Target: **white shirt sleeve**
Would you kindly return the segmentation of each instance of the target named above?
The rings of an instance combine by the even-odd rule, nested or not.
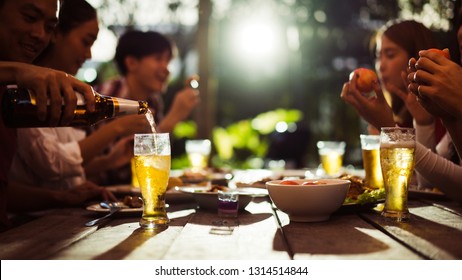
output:
[[[82,164],[83,160],[78,142],[85,137],[85,132],[72,128],[29,128],[25,129],[18,129],[18,147],[16,156],[21,160],[15,162],[20,162],[23,166],[18,169],[33,173],[34,177],[41,181],[57,181],[76,176],[83,177],[85,176]],[[15,164],[10,172],[14,173]]]
[[[454,164],[454,163],[434,153],[429,149],[417,142],[416,145],[416,156],[415,154],[416,161],[415,170],[421,174],[433,187],[437,188],[446,194],[450,198],[460,202],[462,202],[462,166]]]
[[[416,141],[420,143],[424,146],[432,150],[433,151],[435,151],[436,147],[435,134],[435,122],[430,123],[432,124],[426,125],[420,125],[414,120],[413,119],[413,124],[416,131]]]
[[[435,137],[435,121],[428,125],[418,125],[414,118],[413,123],[415,129],[416,137],[416,141],[432,151],[435,152],[436,148]],[[416,175],[417,175],[418,189],[433,188],[432,184],[422,176],[417,170]]]

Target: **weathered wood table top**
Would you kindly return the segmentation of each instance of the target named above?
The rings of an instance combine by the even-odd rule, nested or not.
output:
[[[0,234],[0,256],[1,260],[14,259],[71,259],[76,260],[107,259],[116,260],[120,259],[211,260],[235,260],[256,259],[260,260],[321,259],[462,259],[462,205],[446,200],[411,199],[409,205],[412,216],[409,222],[399,223],[384,219],[376,212],[366,207],[343,207],[332,216],[329,221],[314,223],[291,223],[287,215],[274,208],[268,198],[259,198],[251,202],[235,221],[229,221],[227,225],[215,225],[218,218],[216,213],[197,209],[193,202],[171,203],[168,209],[171,222],[166,230],[159,232],[140,230],[138,223],[140,215],[119,215],[97,226],[85,227],[86,222],[102,214],[78,208],[72,209],[57,209],[38,214],[27,222]]]

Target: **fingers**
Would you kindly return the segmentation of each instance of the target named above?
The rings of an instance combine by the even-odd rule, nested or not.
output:
[[[354,87],[351,82],[345,82],[342,89],[341,95],[340,95],[343,100],[354,107],[354,108],[359,109],[361,106],[356,97],[357,96],[353,93],[357,91],[350,89]]]
[[[50,83],[48,84],[49,102],[49,108],[50,114],[49,121],[49,125],[53,127],[58,125],[60,121],[61,117],[61,112],[63,103],[63,99],[61,93],[61,89],[59,85],[58,79],[56,76],[50,79]]]
[[[73,120],[76,107],[77,103],[77,98],[75,93],[72,87],[68,83],[64,83],[63,86],[62,91],[64,102],[63,110],[62,114],[61,123],[62,125],[66,125],[68,124]],[[66,73],[64,79],[69,79],[70,77]]]
[[[417,70],[415,66],[416,62],[416,59],[412,57],[412,58],[409,59],[408,66],[408,72],[415,72]]]
[[[199,83],[200,77],[196,74],[194,74],[189,77],[189,78],[185,80],[184,86],[187,88],[191,88],[195,89],[199,88]]]
[[[101,188],[101,195],[104,201],[118,201],[118,200],[115,195],[111,192],[104,188]]]
[[[46,87],[42,84],[41,85],[36,87],[33,91],[36,97],[37,113],[39,120],[44,121],[46,120],[47,114],[47,99],[48,101],[47,91]]]
[[[95,110],[95,93],[92,87],[89,85],[76,79],[75,78],[70,76],[70,77],[72,81],[72,85],[73,89],[83,95],[84,98],[86,103],[86,107],[90,112],[94,112]]]
[[[426,59],[438,65],[442,65],[449,59],[440,54],[433,51],[423,50],[418,52],[420,57],[419,60],[421,59],[425,60]],[[449,55],[449,50],[445,48],[445,52]],[[429,62],[424,62],[427,63]]]
[[[380,104],[381,103],[386,103],[386,99],[385,98],[381,87],[379,83],[377,82],[376,81],[373,85],[374,92],[376,93],[376,97]]]

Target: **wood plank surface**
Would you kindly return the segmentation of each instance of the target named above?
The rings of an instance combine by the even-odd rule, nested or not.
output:
[[[400,223],[384,218],[380,215],[368,214],[363,214],[363,216],[377,226],[383,229],[386,233],[424,257],[430,259],[446,260],[447,259],[462,259],[462,217],[452,211],[448,211],[441,208],[418,201],[410,201],[409,204],[410,211],[412,215],[409,221]]]
[[[85,227],[84,224],[89,218],[80,214],[86,211],[82,209],[72,210],[68,210],[64,209],[55,211],[18,227],[5,232],[0,235],[0,259],[47,259],[57,252],[63,249],[93,233],[98,229],[95,227]]]
[[[414,253],[385,234],[375,228],[360,218],[354,213],[350,212],[344,213],[334,213],[328,221],[304,223],[300,222],[291,222],[286,214],[277,210],[277,214],[281,222],[282,229],[289,245],[292,254],[294,259],[421,259],[418,255]]]
[[[253,259],[288,259],[290,258],[280,232],[279,231],[277,222],[272,213],[271,206],[268,201],[260,200],[249,204],[244,212],[240,212],[236,220],[227,220],[226,224],[215,223],[221,220],[215,212],[211,212],[199,210],[191,219],[178,236],[164,257],[166,259],[195,259],[202,260],[207,259],[211,260],[216,259],[221,260],[228,259],[232,260]]]
[[[409,205],[412,216],[408,222],[398,223],[384,218],[378,213],[366,208],[353,208],[343,207],[327,221],[315,223],[292,223],[286,214],[276,210],[267,197],[255,199],[235,220],[227,220],[227,223],[217,223],[220,219],[215,211],[205,211],[197,208],[195,203],[171,203],[168,212],[171,222],[167,229],[159,232],[141,230],[139,226],[140,213],[125,215],[121,213],[97,226],[85,227],[86,222],[101,215],[80,208],[51,210],[38,214],[34,213],[34,219],[0,234],[0,258],[4,260],[11,259],[109,259],[113,260],[124,259],[242,260],[249,259],[273,260],[290,259],[462,259],[462,208],[460,204],[449,201],[434,201],[425,199],[411,200]]]
[[[72,245],[53,256],[53,259],[104,259],[108,260],[129,259],[162,259],[165,253],[186,224],[194,214],[195,210],[188,205],[186,208],[181,210],[175,209],[168,213],[171,222],[168,228],[164,231],[158,232],[141,229],[139,225],[140,216],[114,219],[88,237]]]

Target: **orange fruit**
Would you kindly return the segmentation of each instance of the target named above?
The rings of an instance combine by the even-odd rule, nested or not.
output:
[[[367,93],[372,91],[373,89],[373,82],[377,80],[378,78],[375,72],[372,70],[365,68],[359,68],[350,73],[349,79],[352,80],[353,76],[356,75],[357,77],[356,83],[356,87],[360,92]]]

